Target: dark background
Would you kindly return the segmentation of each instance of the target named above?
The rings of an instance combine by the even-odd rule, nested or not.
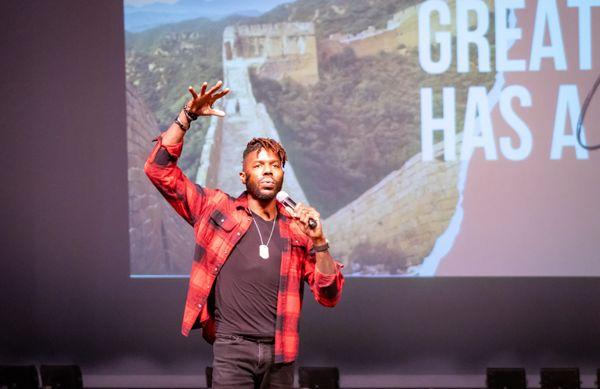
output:
[[[212,352],[195,330],[188,340],[179,333],[188,279],[129,279],[128,211],[124,49],[122,1],[5,1],[0,2],[2,102],[1,198],[2,252],[0,267],[0,363],[73,362],[81,364],[85,374],[202,374]],[[342,303],[333,310],[319,307],[307,293],[301,327],[301,365],[339,365],[343,374],[410,374],[441,375],[483,374],[486,366],[525,366],[534,374],[542,366],[580,366],[583,374],[591,374],[600,364],[600,278],[433,278],[429,279],[347,279]]]

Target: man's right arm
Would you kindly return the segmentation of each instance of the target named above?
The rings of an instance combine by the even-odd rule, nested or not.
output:
[[[193,183],[176,164],[181,154],[184,135],[191,124],[185,111],[181,110],[177,118],[166,131],[156,138],[157,142],[145,164],[144,171],[159,191],[173,207],[189,224],[194,225],[197,216],[203,212],[207,199],[207,190]],[[190,85],[189,90],[193,98],[186,105],[188,112],[194,115],[211,116],[209,115],[222,116],[226,114],[222,111],[212,108],[213,103],[228,93],[228,89],[219,92],[222,82],[220,81],[207,92],[207,83],[203,84],[199,95]]]
[[[176,163],[181,154],[185,132],[174,122],[168,130],[157,137],[156,143],[145,164],[144,171],[154,185],[177,212],[192,226],[195,222],[196,218],[202,211],[206,201],[205,190],[192,182],[182,171]],[[189,126],[184,114],[180,113],[179,118],[182,123]]]
[[[162,141],[163,145],[168,146],[176,145],[182,142],[184,137],[186,133],[177,123],[173,122],[169,128],[162,135]],[[181,110],[178,116],[179,121],[188,128],[189,128],[191,124],[182,110]]]

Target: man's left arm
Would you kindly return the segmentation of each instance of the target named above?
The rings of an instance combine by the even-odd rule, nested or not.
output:
[[[305,278],[311,289],[317,301],[322,305],[329,307],[335,306],[339,301],[341,297],[344,280],[342,272],[343,264],[334,260],[328,251],[315,251],[315,247],[323,247],[328,244],[324,239],[321,246],[313,241],[309,246],[309,256],[305,264]]]
[[[293,212],[294,217],[300,222],[301,229],[310,238],[307,249],[308,251],[308,256],[304,262],[304,278],[309,285],[317,301],[322,305],[329,307],[335,306],[341,297],[344,280],[341,270],[344,266],[332,258],[329,252],[329,246],[324,234],[320,219],[320,215],[314,208],[298,203]],[[317,224],[315,228],[309,228],[309,219],[313,219]]]

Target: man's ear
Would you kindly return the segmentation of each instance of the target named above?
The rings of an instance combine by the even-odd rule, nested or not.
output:
[[[239,172],[239,174],[241,181],[243,185],[246,185],[246,173],[242,171],[243,172]]]

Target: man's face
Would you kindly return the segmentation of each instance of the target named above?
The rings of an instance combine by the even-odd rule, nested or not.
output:
[[[276,154],[269,150],[262,148],[258,153],[254,152],[249,153],[244,160],[243,165],[243,172],[240,173],[242,183],[246,185],[246,189],[251,196],[259,200],[272,200],[281,189],[283,183],[284,173],[280,159]]]

